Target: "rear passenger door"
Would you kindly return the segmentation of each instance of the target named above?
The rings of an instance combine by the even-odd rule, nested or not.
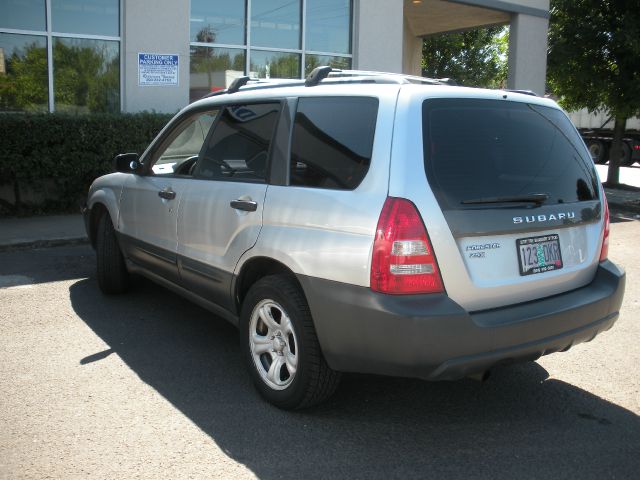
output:
[[[199,155],[188,190],[183,198],[178,221],[178,263],[182,282],[189,290],[231,311],[231,282],[235,265],[242,254],[255,244],[262,225],[263,208],[272,153],[272,142],[281,108],[280,102],[226,106],[221,112]]]

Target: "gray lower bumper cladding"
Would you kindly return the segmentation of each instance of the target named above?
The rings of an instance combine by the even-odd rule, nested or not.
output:
[[[543,355],[568,349],[576,344],[588,341],[614,324],[618,317],[625,286],[625,273],[610,261],[601,263],[593,281],[582,288],[551,297],[497,309],[469,313],[444,294],[395,296],[375,293],[369,289],[306,276],[298,276],[309,303],[322,349],[328,363],[334,370],[421,378],[431,380],[453,380],[484,371],[498,364],[535,359]]]

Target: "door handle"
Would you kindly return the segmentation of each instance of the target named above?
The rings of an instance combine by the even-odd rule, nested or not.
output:
[[[230,206],[234,209],[252,212],[257,210],[257,202],[253,201],[245,200],[235,200],[230,202]]]
[[[162,198],[167,200],[171,200],[175,199],[176,195],[176,193],[172,190],[169,187],[158,192],[158,196]]]

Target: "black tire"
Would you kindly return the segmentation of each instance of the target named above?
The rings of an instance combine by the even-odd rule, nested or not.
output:
[[[621,147],[622,153],[621,151],[620,166],[631,166],[636,162],[632,158],[632,149],[629,143],[623,141]]]
[[[119,294],[126,291],[129,283],[129,276],[123,256],[118,243],[110,216],[106,213],[100,217],[98,225],[96,240],[97,271],[98,283],[102,292],[106,294]]]
[[[590,153],[594,163],[599,164],[603,164],[607,163],[608,159],[609,150],[607,144],[599,140],[590,140],[587,144]]]
[[[240,320],[241,347],[255,385],[262,397],[277,407],[288,410],[310,407],[323,401],[333,394],[340,380],[340,373],[332,370],[327,364],[321,351],[308,305],[302,291],[293,278],[287,275],[272,275],[261,279],[250,288],[243,302]],[[263,308],[270,313],[270,321],[275,320],[275,331],[262,321],[260,313]],[[267,377],[275,361],[279,360],[276,379],[282,385],[277,385]],[[286,358],[295,357],[295,370],[292,376]],[[280,344],[271,343],[281,329]],[[271,350],[259,353],[258,345],[263,345]],[[285,324],[288,316],[292,328],[289,332]],[[253,338],[261,338],[260,344],[256,345]],[[252,336],[255,330],[257,337]]]

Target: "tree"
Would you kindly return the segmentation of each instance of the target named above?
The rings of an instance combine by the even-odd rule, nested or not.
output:
[[[622,141],[627,119],[640,113],[640,10],[637,0],[552,0],[549,37],[548,72],[548,81],[553,93],[558,96],[563,107],[571,110],[586,108],[591,112],[604,111],[613,116],[615,120],[607,183],[611,185],[619,184],[619,162],[621,155]]]
[[[429,37],[423,41],[422,60],[423,75],[432,78],[452,78],[459,84],[469,86],[494,88],[506,85],[507,69],[508,32],[507,27],[493,27],[473,30],[460,33],[442,34]]]

